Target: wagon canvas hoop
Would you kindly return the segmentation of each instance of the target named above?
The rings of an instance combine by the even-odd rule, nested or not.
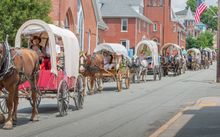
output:
[[[139,42],[136,47],[135,50],[135,55],[133,56],[139,56],[140,53],[144,46],[145,48],[145,46],[148,47],[150,49],[152,56],[154,65],[156,66],[159,65],[159,60],[158,47],[156,43],[156,42],[148,40],[144,40],[140,42]]]
[[[187,50],[188,55],[190,52],[194,52],[196,57],[198,57],[201,61],[201,54],[200,50],[195,48],[192,48],[190,49]]]
[[[176,49],[178,52],[178,54],[181,58],[182,56],[182,50],[180,46],[176,44],[172,43],[168,43],[166,44],[161,48],[160,53],[161,55],[165,56],[166,52],[167,49],[171,47],[172,47],[170,50]]]
[[[56,36],[61,37],[63,42],[64,47],[65,63],[65,72],[68,77],[77,77],[79,73],[79,54],[80,50],[78,41],[74,33],[66,29],[63,29],[56,26],[52,24],[48,24],[43,21],[39,20],[30,20],[26,22],[19,28],[19,29],[16,35],[15,46],[15,47],[20,48],[21,46],[21,41],[22,37],[26,37],[33,34],[41,33],[46,32],[48,35],[49,41],[48,41],[50,48],[50,53],[51,69],[51,73],[58,75],[56,59],[57,54],[55,44],[56,46],[55,37]]]
[[[126,48],[122,45],[117,43],[104,43],[97,45],[97,46],[94,51],[96,54],[96,52],[100,52],[104,50],[108,51],[112,53],[115,53],[117,55],[124,55],[122,56],[126,57],[126,59],[130,60],[130,57],[128,56],[128,52]]]

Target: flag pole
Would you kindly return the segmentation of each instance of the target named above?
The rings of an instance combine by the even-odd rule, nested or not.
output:
[[[220,83],[220,19],[219,21],[220,17],[220,9],[218,8],[218,26],[217,41],[217,71],[216,82],[219,83]],[[218,0],[218,6],[219,8],[220,6],[220,0]]]

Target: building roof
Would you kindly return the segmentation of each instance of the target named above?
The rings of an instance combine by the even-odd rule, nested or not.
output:
[[[185,9],[178,12],[176,12],[176,15],[180,18],[184,20],[195,20],[194,17],[194,11],[193,13],[190,7],[187,9]]]
[[[186,9],[176,12],[176,15],[186,15],[187,13],[187,9]]]
[[[184,19],[189,20],[195,20],[195,19],[192,12],[190,6],[187,11],[186,18]]]
[[[98,28],[104,30],[108,29],[108,26],[107,25],[103,20],[99,5],[98,4],[97,0],[92,0],[94,8],[96,19],[98,26]]]
[[[172,8],[171,13],[171,21],[179,23],[183,28],[184,29],[185,29],[184,22],[183,20],[182,20],[178,17],[177,16],[173,10]]]
[[[138,18],[151,24],[152,24],[152,21],[148,18],[142,14],[136,11],[131,7],[134,6],[141,5],[141,0],[100,0],[100,1],[102,4],[101,12],[104,18],[119,18],[123,17],[130,18]]]

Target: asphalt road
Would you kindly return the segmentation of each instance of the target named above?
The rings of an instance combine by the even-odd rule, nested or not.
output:
[[[85,98],[84,109],[77,111],[70,110],[67,116],[63,117],[58,117],[56,105],[56,99],[43,99],[39,109],[40,117],[40,121],[34,123],[29,121],[31,113],[31,109],[28,101],[24,99],[20,100],[18,115],[18,125],[12,130],[6,130],[0,129],[0,137],[76,137],[147,137],[172,117],[183,108],[186,106],[191,105],[198,99],[202,97],[213,96],[220,96],[220,86],[214,82],[216,73],[215,64],[208,70],[203,70],[195,72],[188,71],[187,73],[177,77],[172,76],[164,78],[160,81],[151,81],[149,76],[149,82],[137,84],[132,84],[130,90],[124,90],[120,93],[116,92],[115,83],[111,83],[105,84],[105,88],[102,94],[96,94],[92,96],[88,96]]]

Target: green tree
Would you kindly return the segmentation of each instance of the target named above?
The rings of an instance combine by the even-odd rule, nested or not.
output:
[[[197,45],[201,48],[206,48],[207,47],[212,48],[213,47],[214,35],[212,32],[208,31],[205,32],[200,34],[201,35],[197,38],[196,42],[197,40]]]
[[[202,22],[207,25],[208,28],[211,29],[213,30],[211,31],[216,31],[217,29],[218,20],[216,14],[217,16],[218,8],[217,6],[210,6],[207,10],[202,13],[201,18],[201,22]],[[196,0],[187,0],[186,6],[187,10],[189,6],[193,12],[195,12],[197,7],[196,6]]]
[[[208,29],[217,30],[218,19],[217,17],[218,7],[216,6],[211,6],[202,14],[201,18],[201,22],[205,23],[207,25]]]
[[[186,40],[186,49],[195,48],[200,48],[197,43],[197,40],[193,37],[191,35],[187,37]]]
[[[0,40],[3,41],[6,34],[9,34],[9,41],[10,45],[14,45],[14,42],[17,31],[22,24],[26,21],[30,19],[39,19],[43,20],[47,22],[50,22],[50,19],[48,15],[51,10],[51,2],[48,0],[0,0]]]
[[[187,5],[186,7],[188,10],[189,6],[194,13],[196,10],[196,0],[187,0],[186,5]]]

